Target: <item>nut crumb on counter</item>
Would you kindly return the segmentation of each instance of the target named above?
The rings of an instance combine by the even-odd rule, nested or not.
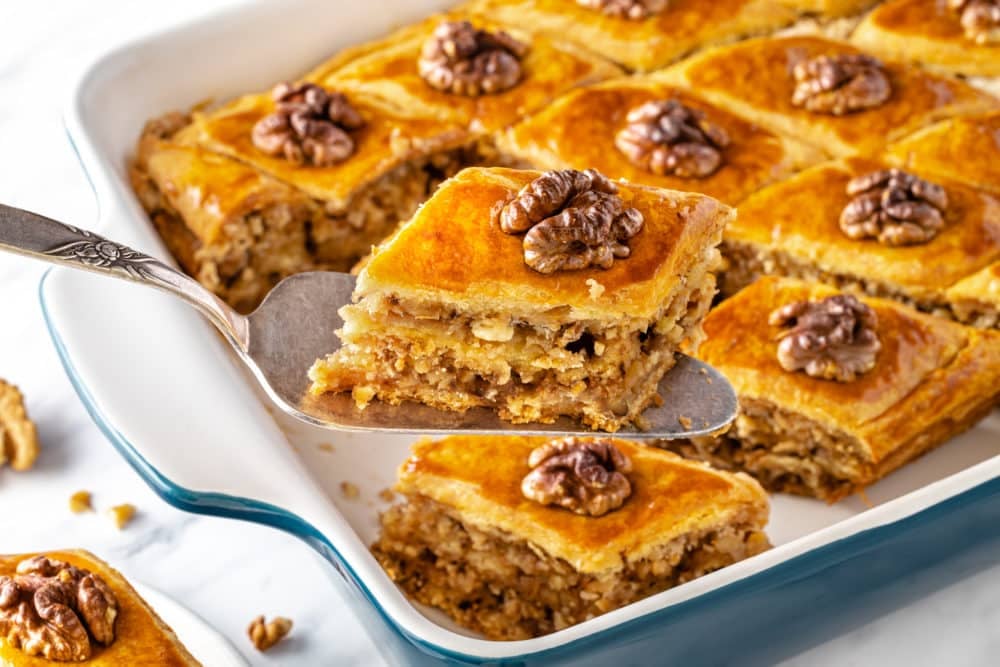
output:
[[[340,486],[341,492],[345,499],[350,500],[356,500],[360,495],[359,488],[354,484],[345,480]]]
[[[278,616],[270,621],[265,621],[265,616],[261,615],[252,620],[248,627],[247,632],[254,647],[261,652],[266,651],[282,640],[291,631],[293,623],[290,619]]]
[[[0,379],[0,467],[8,463],[14,471],[26,471],[33,467],[39,453],[39,446],[36,427],[27,414],[22,393],[14,386]]]
[[[378,495],[380,499],[386,502],[392,502],[395,498],[395,493],[389,488],[385,488],[380,491]]]
[[[71,495],[69,499],[69,509],[75,514],[80,514],[93,511],[92,496],[90,492],[85,490],[80,490]]]
[[[318,449],[324,452],[329,453],[333,453],[335,450],[334,446],[330,443],[323,442],[318,445]]]
[[[111,507],[108,511],[108,513],[118,530],[123,530],[135,517],[137,510],[135,506],[131,504],[126,503]]]

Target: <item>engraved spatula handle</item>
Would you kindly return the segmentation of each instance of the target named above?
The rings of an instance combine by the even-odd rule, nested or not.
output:
[[[245,351],[247,347],[248,328],[246,319],[194,280],[155,258],[86,230],[80,229],[22,209],[0,204],[0,249],[71,268],[86,270],[154,287],[180,297],[199,310],[238,348]]]

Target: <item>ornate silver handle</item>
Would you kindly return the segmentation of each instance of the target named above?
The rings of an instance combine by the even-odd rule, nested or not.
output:
[[[248,329],[246,319],[197,282],[155,258],[85,230],[74,227],[28,211],[0,204],[0,249],[73,268],[91,271],[154,287],[177,295],[198,309],[228,338],[243,350],[247,349]]]

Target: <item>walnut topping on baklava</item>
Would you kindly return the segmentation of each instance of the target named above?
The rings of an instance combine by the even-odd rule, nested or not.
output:
[[[892,91],[891,84],[882,63],[875,58],[862,54],[842,54],[831,56],[820,56],[800,62],[792,69],[796,85],[792,99],[793,104],[813,112],[840,116],[881,105],[889,99]]]
[[[854,198],[844,209],[840,218],[840,226],[844,233],[852,239],[876,238],[884,244],[892,246],[910,245],[926,243],[937,235],[944,225],[943,214],[949,203],[944,188],[899,169],[885,169],[858,176],[847,184],[847,194]]]
[[[619,450],[611,440],[604,438],[592,439],[568,437],[548,442],[530,452],[528,464],[534,469],[522,480],[522,492],[525,497],[545,505],[557,505],[577,513],[597,517],[605,514],[622,506],[631,493],[631,484],[626,476],[632,469],[631,460]]]
[[[960,21],[967,38],[978,44],[993,44],[1000,43],[1000,0],[948,0],[948,6],[960,15]]]
[[[469,21],[452,21],[439,24],[431,36],[424,44],[418,62],[420,76],[433,88],[459,95],[475,96],[502,92],[515,86],[522,78],[522,69],[520,61],[527,52],[528,46],[503,31],[492,32],[476,29]]]
[[[805,371],[809,376],[841,382],[849,382],[874,368],[877,354],[882,347],[876,332],[877,316],[871,308],[852,295],[839,294],[816,301],[800,301],[788,304],[771,312],[768,320],[771,325],[786,328],[779,336],[777,354],[780,365],[787,371]]]
[[[633,20],[642,20],[666,10],[670,0],[577,0],[578,4],[588,8],[600,11],[606,15]]]
[[[270,155],[279,155],[296,164],[309,164],[322,167],[332,165],[347,159],[354,152],[355,144],[350,132],[364,126],[364,120],[343,94],[326,90],[320,86],[310,83],[281,83],[273,89],[272,96],[276,104],[275,111],[257,122],[252,131],[253,144],[260,150]]]
[[[723,128],[707,120],[703,112],[688,107],[676,99],[649,101],[631,110],[626,118],[628,125],[617,134],[615,141],[617,147],[634,163],[656,174],[663,175],[669,174],[683,178],[702,178],[713,174],[723,162],[722,149],[729,145],[729,137]]]
[[[525,264],[540,273],[549,274],[562,270],[580,270],[594,265],[608,270],[616,258],[627,258],[632,252],[627,242],[641,231],[645,220],[636,208],[627,208],[618,193],[617,186],[596,170],[584,170],[560,170],[546,172],[524,187],[511,201],[503,202],[494,209],[494,215],[503,231],[510,234],[526,233],[523,242]]]
[[[53,661],[83,661],[92,657],[91,639],[107,647],[115,640],[115,624],[118,613],[118,602],[110,588],[99,576],[61,561],[40,555],[20,562],[13,577],[0,576],[0,637],[29,655],[40,656]]]

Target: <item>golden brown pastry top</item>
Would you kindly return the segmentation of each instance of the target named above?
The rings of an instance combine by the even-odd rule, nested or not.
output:
[[[839,224],[840,214],[852,198],[846,191],[847,184],[852,178],[884,168],[883,163],[868,159],[852,158],[818,165],[787,180],[760,191],[741,204],[738,217],[726,230],[725,238],[774,249],[829,272],[857,276],[903,288],[912,295],[940,295],[949,286],[1000,258],[1000,198],[949,180],[935,179],[947,192],[948,205],[944,213],[945,226],[939,234],[927,243],[905,246],[888,246],[875,239],[854,240],[845,235]]]
[[[947,292],[949,301],[959,302],[960,306],[1000,309],[1000,261],[993,264],[953,285]]]
[[[50,557],[89,571],[100,576],[111,589],[117,599],[119,612],[115,625],[115,641],[106,647],[92,641],[93,656],[84,662],[66,663],[54,662],[38,657],[30,656],[8,645],[0,637],[0,664],[22,667],[50,667],[69,664],[93,667],[119,667],[126,665],[133,667],[191,667],[201,665],[188,652],[173,632],[135,591],[122,575],[89,552],[77,550],[44,553]],[[18,563],[39,554],[0,556],[0,575],[12,576]]]
[[[609,270],[594,268],[543,275],[525,265],[521,236],[504,233],[492,219],[491,210],[498,201],[509,199],[541,173],[536,171],[499,168],[468,168],[444,183],[413,217],[394,236],[373,251],[373,257],[358,277],[357,294],[362,295],[380,291],[441,302],[463,309],[531,314],[567,310],[567,318],[648,318],[655,314],[678,280],[720,236],[724,225],[734,217],[734,210],[707,196],[618,183],[618,190],[627,207],[637,208],[645,218],[642,230],[630,241],[631,257],[616,260]],[[595,282],[604,288],[598,296],[593,296]]]
[[[441,21],[464,19],[464,15],[450,14],[432,17],[418,24],[404,28],[383,39],[347,51],[322,73],[324,86],[347,91],[361,91],[381,98],[388,104],[408,112],[461,124],[474,133],[487,133],[502,129],[544,106],[561,93],[575,86],[598,81],[620,74],[617,67],[576,47],[508,28],[488,20],[472,18],[474,26],[492,31],[504,30],[529,47],[521,61],[522,75],[519,83],[501,93],[467,96],[443,92],[432,87],[419,75],[417,63],[423,44]]]
[[[631,70],[648,71],[665,66],[697,48],[730,40],[741,36],[766,32],[791,23],[799,12],[768,0],[672,0],[665,10],[644,20],[632,20],[615,17],[579,5],[576,0],[475,0],[466,6],[468,10],[556,39],[570,40]]]
[[[531,451],[549,439],[544,437],[500,436],[456,436],[437,441],[425,440],[413,445],[411,457],[400,466],[397,488],[405,494],[421,494],[455,510],[463,521],[488,530],[500,530],[541,547],[553,557],[564,559],[579,571],[591,573],[622,568],[625,563],[640,559],[657,547],[689,533],[712,529],[736,520],[764,525],[768,509],[768,498],[759,485],[746,475],[721,472],[661,450],[615,439],[614,443],[632,462],[632,471],[627,474],[633,491],[622,507],[599,517],[580,515],[559,507],[542,505],[523,496],[521,482],[531,470],[527,462]]]
[[[1000,110],[990,113],[944,120],[893,144],[888,149],[889,159],[896,165],[962,182],[1000,195]]]
[[[828,18],[853,15],[876,4],[879,0],[776,0],[780,4],[790,6],[809,14],[817,14],[824,18]]]
[[[249,95],[239,98],[208,114],[196,114],[195,121],[198,130],[196,141],[212,150],[229,155],[278,179],[325,203],[331,211],[342,211],[348,209],[353,195],[394,168],[416,158],[467,143],[470,135],[459,124],[430,115],[404,112],[373,97],[354,92],[347,96],[365,122],[364,126],[350,133],[356,144],[354,152],[344,161],[328,166],[298,165],[280,156],[271,156],[257,149],[252,142],[251,131],[259,120],[273,111],[275,105],[270,94]]]
[[[505,152],[529,161],[538,168],[553,169],[575,168],[580,169],[595,168],[608,176],[657,187],[700,192],[734,205],[765,185],[785,177],[818,159],[820,153],[795,141],[764,130],[685,91],[648,80],[630,78],[610,81],[571,91],[533,117],[509,130],[501,145]],[[615,146],[615,136],[626,124],[626,117],[631,110],[646,102],[674,98],[691,108],[703,112],[707,120],[721,127],[729,136],[729,145],[722,149],[722,164],[715,173],[703,178],[682,178],[670,175],[657,175],[635,164]]]
[[[854,381],[844,383],[815,378],[804,373],[783,370],[776,355],[778,327],[768,324],[768,315],[777,308],[791,302],[825,297],[837,293],[835,287],[767,276],[723,302],[704,319],[706,338],[696,355],[719,370],[730,380],[741,398],[766,400],[790,412],[802,414],[833,432],[856,438],[875,463],[926,429],[948,405],[961,406],[973,396],[978,402],[1000,394],[1000,336],[994,332],[975,330],[950,321],[922,314],[897,302],[865,297],[861,299],[876,312],[881,347],[874,368]]]
[[[930,74],[916,67],[892,62],[884,63],[892,88],[891,97],[880,106],[841,116],[814,113],[792,105],[795,82],[792,71],[796,64],[817,56],[861,53],[857,48],[848,44],[815,37],[756,38],[703,52],[655,76],[665,81],[693,89],[702,97],[744,116],[776,132],[783,132],[824,149],[836,157],[858,154],[873,155],[879,153],[886,143],[947,116],[985,111],[998,106],[997,100],[956,79]]]

